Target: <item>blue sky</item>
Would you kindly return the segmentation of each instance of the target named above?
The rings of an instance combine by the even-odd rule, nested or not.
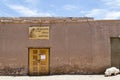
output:
[[[0,17],[94,17],[94,19],[120,19],[120,0],[0,0]]]

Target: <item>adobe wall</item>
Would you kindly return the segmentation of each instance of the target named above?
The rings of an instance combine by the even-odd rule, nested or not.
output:
[[[12,66],[20,67],[25,66],[25,74],[29,73],[28,72],[28,48],[31,47],[49,47],[50,49],[50,74],[75,74],[73,73],[82,74],[88,74],[103,73],[106,67],[112,66],[111,65],[111,52],[110,37],[117,37],[120,33],[120,21],[92,21],[88,22],[82,22],[54,23],[50,24],[30,23],[25,23],[21,24],[17,23],[18,24],[12,23],[1,23],[0,26],[0,66],[2,67],[7,66],[14,67]],[[30,26],[47,26],[45,25],[50,26],[50,39],[48,40],[30,40],[29,37],[28,30]]]

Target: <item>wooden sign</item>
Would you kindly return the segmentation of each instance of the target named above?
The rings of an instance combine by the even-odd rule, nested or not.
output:
[[[29,27],[29,39],[47,39],[48,41],[49,37],[49,27]]]

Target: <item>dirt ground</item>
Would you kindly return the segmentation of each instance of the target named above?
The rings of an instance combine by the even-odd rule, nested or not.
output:
[[[30,76],[0,76],[0,80],[120,80],[120,75],[108,77],[104,77],[104,75],[53,75],[51,76],[32,76],[34,77]]]

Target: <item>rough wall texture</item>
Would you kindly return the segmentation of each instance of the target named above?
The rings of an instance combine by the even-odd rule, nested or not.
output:
[[[119,34],[120,36],[120,21],[89,21],[84,22],[80,22],[56,23],[49,24],[29,23],[20,24],[10,23],[0,23],[0,65],[1,71],[7,67],[7,69],[12,68],[12,70],[16,69],[17,72],[18,67],[24,71],[24,75],[28,73],[28,48],[31,47],[49,47],[50,49],[50,74],[75,74],[73,73],[80,74],[88,74],[103,73],[105,69],[106,68],[110,66],[111,66],[111,52],[110,37],[118,37]],[[28,33],[28,28],[31,26],[47,26],[45,25],[50,26],[50,39],[48,40],[29,40]],[[14,68],[11,67],[15,66],[14,67]],[[22,73],[18,74],[21,75],[21,74]]]

